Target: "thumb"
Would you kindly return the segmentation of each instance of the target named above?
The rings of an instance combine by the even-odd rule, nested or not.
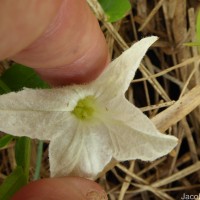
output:
[[[98,184],[92,181],[85,179],[77,177],[65,177],[63,178],[58,178],[44,179],[37,181],[31,183],[24,187],[13,196],[12,200],[19,200],[23,199],[30,200],[47,200],[51,199],[56,200],[66,199],[71,200],[106,200],[107,198],[106,194]]]
[[[102,71],[108,62],[108,51],[104,36],[95,17],[92,13],[85,0],[63,0],[63,1],[57,15],[42,35],[29,46],[12,57],[12,59],[18,62],[34,68],[45,80],[54,85],[62,85],[70,83],[81,83],[90,81],[96,78]]]

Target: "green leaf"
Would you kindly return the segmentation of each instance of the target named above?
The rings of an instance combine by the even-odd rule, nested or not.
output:
[[[14,136],[6,134],[6,135],[0,138],[0,148],[2,148],[8,144],[10,141],[11,143],[11,141],[14,137]]]
[[[122,18],[130,11],[131,7],[131,5],[129,1],[127,0],[99,0],[99,2],[101,5],[103,9],[107,15],[108,19],[106,19],[110,22],[114,22]]]
[[[28,182],[29,174],[30,161],[31,147],[31,139],[27,137],[21,137],[17,139],[15,147],[15,155],[17,166],[21,166],[23,170],[26,177],[27,182]]]
[[[0,187],[0,200],[10,200],[13,195],[23,186],[26,185],[26,177],[21,167],[18,167],[8,176]]]
[[[0,94],[2,94],[7,93],[11,91],[10,89],[5,82],[1,79],[0,80]]]
[[[15,91],[21,90],[23,87],[34,88],[47,88],[49,87],[48,84],[43,81],[36,73],[33,69],[29,68],[19,64],[13,64],[13,66],[4,72],[4,73],[1,78],[1,79],[6,85],[10,90]]]

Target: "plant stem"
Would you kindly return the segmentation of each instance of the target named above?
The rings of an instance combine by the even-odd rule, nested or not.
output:
[[[42,159],[43,147],[43,141],[39,141],[37,152],[36,165],[36,167],[34,175],[33,180],[37,180],[40,179],[40,175],[41,163]]]

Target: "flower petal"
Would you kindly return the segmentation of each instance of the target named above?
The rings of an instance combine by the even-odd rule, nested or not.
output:
[[[25,111],[27,110],[21,111],[7,111],[1,110],[0,115],[0,130],[6,133],[8,133],[17,136],[27,136],[31,138],[35,138],[43,140],[51,140],[51,139],[55,134],[64,132],[66,127],[66,122],[69,116],[69,112],[52,112],[30,111]]]
[[[74,175],[92,179],[96,177],[98,173],[102,171],[106,164],[110,161],[112,157],[112,153],[110,141],[107,134],[108,129],[103,126],[99,124],[94,123],[90,124],[74,121],[70,121],[71,127],[65,135],[61,134],[53,139],[50,144],[49,152],[50,166],[51,176],[55,177],[70,175]]]
[[[69,87],[54,89],[37,89],[39,90],[27,89],[27,88],[19,92],[13,92],[0,96],[0,130],[7,133],[17,136],[26,136],[39,139],[46,140],[50,140],[52,136],[58,132],[62,133],[66,127],[66,122],[71,112],[79,99],[84,97],[88,93],[83,88],[87,86],[69,86]]]
[[[115,99],[107,105],[108,112],[112,111],[111,115],[113,122],[109,122],[114,124],[108,126],[111,132],[110,137],[112,138],[114,147],[114,152],[115,158],[119,160],[134,159],[141,159],[146,161],[150,161],[165,155],[171,151],[177,144],[177,138],[173,136],[166,135],[159,132],[149,118],[143,114],[140,110],[126,100],[125,97],[121,97]]]
[[[14,110],[19,111],[17,110],[46,111],[70,111],[76,104],[79,99],[84,98],[87,92],[86,86],[81,86],[75,85],[73,86],[69,86],[61,88],[45,89],[31,89],[25,88],[24,90],[17,92],[11,92],[7,94],[1,95],[0,96],[0,111],[3,110]],[[88,91],[89,95],[92,92]]]
[[[154,135],[153,135],[146,132],[142,132],[136,129],[134,129],[126,125],[122,122],[118,121],[114,121],[112,125],[110,124],[109,123],[110,134],[111,132],[110,137],[112,138],[113,144],[113,149],[114,151],[113,156],[116,160],[120,161],[131,160],[140,159],[144,161],[152,161],[169,153],[177,144],[177,140],[175,137],[162,134],[156,131]]]
[[[103,73],[97,80],[93,82],[94,86],[92,86],[98,88],[97,94],[98,96],[102,95],[104,99],[105,98],[111,98],[123,93],[123,95],[128,88],[130,83],[134,76],[136,70],[138,69],[139,65],[147,50],[158,38],[159,37],[153,36],[142,39],[127,50],[120,56],[116,59],[110,63]]]

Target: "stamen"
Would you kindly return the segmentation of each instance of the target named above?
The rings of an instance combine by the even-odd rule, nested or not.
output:
[[[95,111],[95,98],[92,96],[88,96],[83,99],[80,99],[77,104],[73,111],[72,112],[76,117],[82,120],[90,119],[93,115]]]

